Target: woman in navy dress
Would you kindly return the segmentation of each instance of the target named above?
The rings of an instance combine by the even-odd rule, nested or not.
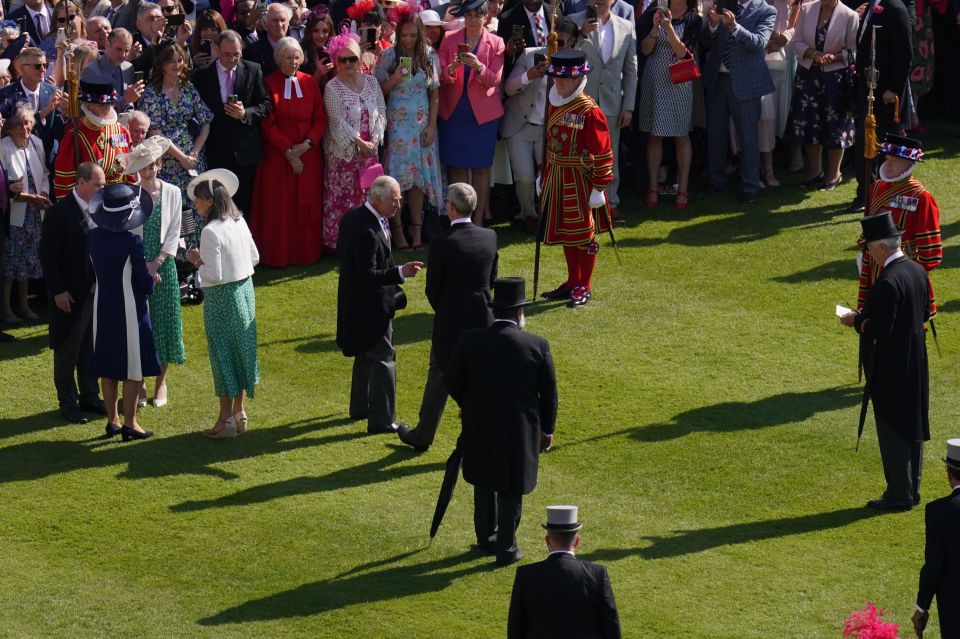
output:
[[[148,309],[147,296],[151,294],[159,277],[150,276],[145,259],[142,238],[129,230],[142,226],[154,208],[149,193],[127,184],[110,184],[93,198],[90,204],[93,220],[98,226],[87,234],[87,250],[96,280],[93,323],[94,337],[91,371],[100,378],[108,420],[106,431],[109,436],[121,434],[124,441],[150,438],[154,433],[142,430],[136,418],[139,390],[144,378],[158,376],[160,371]],[[123,380],[124,425],[119,425],[117,385]]]

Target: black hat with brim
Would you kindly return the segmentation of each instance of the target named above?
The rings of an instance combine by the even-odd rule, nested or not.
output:
[[[488,0],[463,0],[459,6],[454,7],[451,11],[454,16],[459,17],[464,17],[469,11],[476,10]]]
[[[880,152],[885,155],[890,155],[903,158],[915,162],[922,162],[924,153],[922,149],[921,142],[915,139],[889,134],[884,139],[880,146]]]
[[[892,216],[889,211],[882,211],[884,212],[866,216],[860,219],[860,223],[862,227],[862,232],[863,240],[867,243],[898,236],[902,235],[893,222]]]
[[[119,232],[128,231],[142,226],[152,213],[153,203],[151,196],[139,186],[135,187],[125,183],[110,184],[93,196],[90,201],[91,217],[98,227],[110,232]]]
[[[550,77],[559,78],[580,78],[590,74],[592,68],[587,60],[586,55],[582,52],[574,50],[568,50],[555,53],[551,58],[547,72]]]
[[[494,310],[507,310],[522,307],[533,303],[525,297],[525,279],[518,277],[507,277],[495,279],[493,286],[493,299],[489,306]]]

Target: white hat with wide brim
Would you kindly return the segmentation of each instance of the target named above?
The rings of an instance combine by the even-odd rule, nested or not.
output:
[[[135,175],[144,168],[154,163],[163,156],[171,145],[171,141],[163,136],[152,136],[145,139],[136,147],[127,154],[124,164],[124,175]]]
[[[187,186],[187,195],[191,201],[195,201],[195,190],[198,184],[204,182],[217,181],[224,185],[231,196],[235,195],[239,188],[239,179],[234,173],[226,169],[220,168],[209,170],[192,179]]]

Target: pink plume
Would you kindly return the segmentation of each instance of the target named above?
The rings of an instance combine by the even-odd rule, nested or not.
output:
[[[853,611],[844,623],[843,637],[852,637],[856,639],[899,639],[898,633],[899,627],[896,623],[882,621],[881,618],[886,609],[879,609],[872,603],[868,601],[865,609]]]
[[[336,60],[337,54],[348,42],[353,41],[359,44],[360,40],[358,35],[350,32],[346,26],[343,26],[339,35],[331,37],[328,41],[324,49],[332,60]]]

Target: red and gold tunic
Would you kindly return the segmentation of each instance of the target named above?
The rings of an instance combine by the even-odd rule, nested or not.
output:
[[[136,182],[136,176],[124,176],[121,156],[129,152],[130,135],[127,129],[119,124],[110,124],[100,128],[87,118],[83,117],[79,124],[80,135],[77,136],[73,127],[69,124],[63,137],[55,160],[54,193],[56,199],[62,198],[74,188],[76,181],[76,164],[74,146],[79,143],[79,153],[80,163],[93,161],[100,165],[105,174],[107,183]]]
[[[548,123],[542,185],[547,213],[544,244],[583,245],[589,243],[597,232],[608,230],[609,210],[595,216],[588,203],[591,191],[604,189],[612,180],[613,155],[606,116],[590,97],[583,93],[560,107],[550,105],[547,118]]]
[[[895,182],[876,181],[870,186],[868,197],[869,206],[866,215],[889,211],[897,228],[901,231],[901,248],[905,255],[922,266],[928,272],[940,265],[943,253],[939,221],[939,210],[935,199],[916,178],[911,176]],[[863,252],[863,261],[860,273],[857,308],[861,310],[869,292],[879,276],[882,266],[872,261],[861,236],[857,244]],[[930,287],[930,318],[937,313],[932,283]]]

